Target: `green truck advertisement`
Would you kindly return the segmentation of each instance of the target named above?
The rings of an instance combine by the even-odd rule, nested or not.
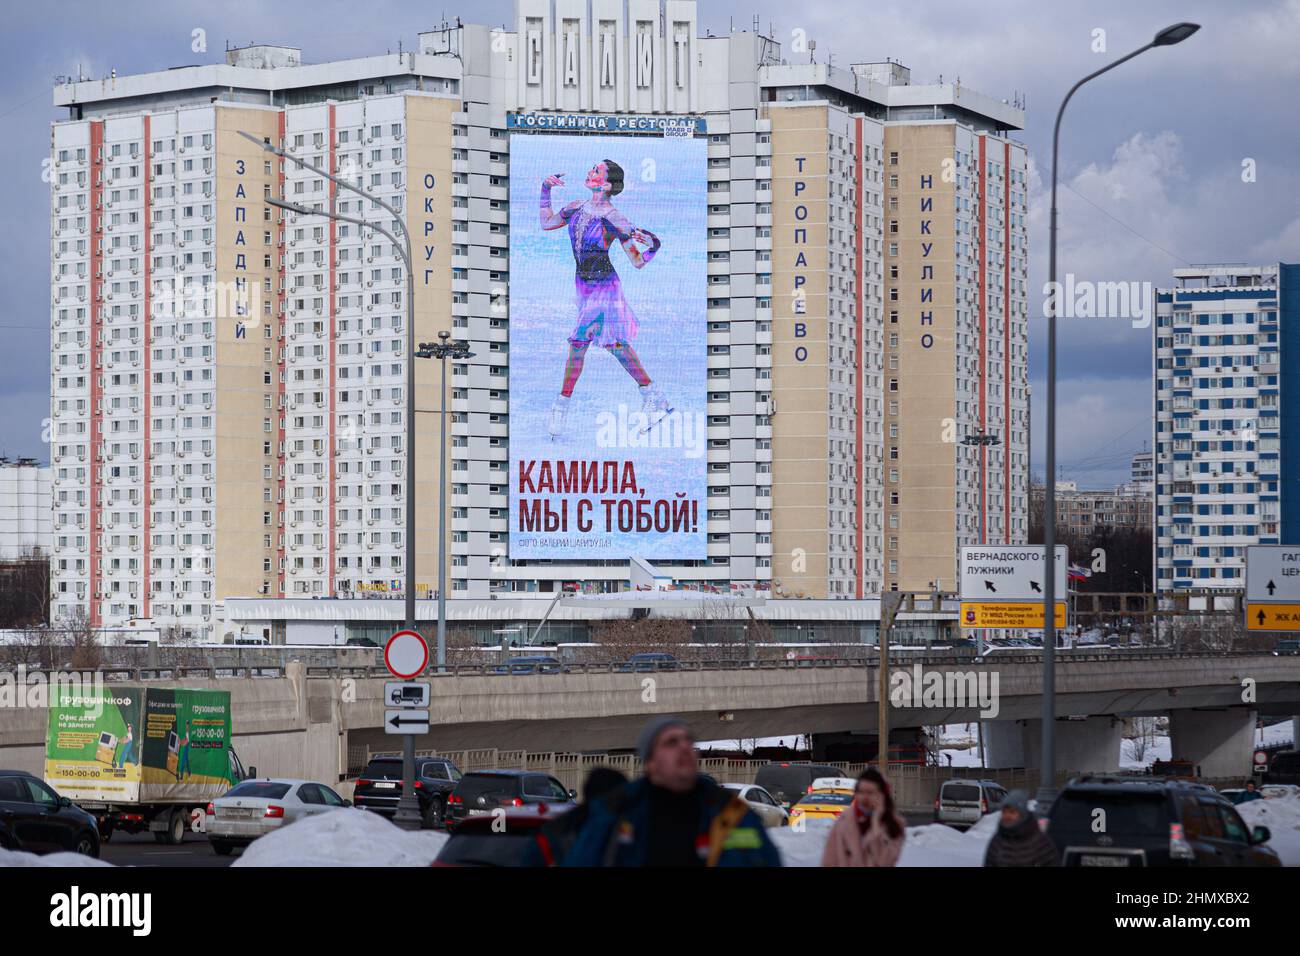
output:
[[[108,805],[202,803],[222,795],[234,782],[240,770],[231,750],[231,719],[230,692],[218,690],[107,685],[87,690],[60,688],[49,709],[45,761],[45,778],[58,792],[76,802]]]

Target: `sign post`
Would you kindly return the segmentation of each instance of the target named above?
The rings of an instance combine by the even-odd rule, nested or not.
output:
[[[429,733],[429,713],[426,709],[422,711],[406,710],[385,710],[385,732],[403,734],[403,781],[402,792],[394,817],[394,824],[410,831],[419,829],[422,823],[418,799],[415,793],[414,750],[414,736],[418,733]],[[384,648],[384,661],[389,673],[403,681],[408,681],[424,671],[428,663],[428,647],[423,637],[414,630],[399,630],[391,636]],[[391,692],[395,686],[392,682],[385,684],[385,703],[392,703]],[[423,687],[423,701],[426,708],[428,701],[428,683],[407,686]],[[423,713],[423,724],[414,718]],[[405,714],[408,720],[397,715]]]
[[[1248,631],[1300,631],[1300,546],[1278,545],[1246,547],[1245,625]]]

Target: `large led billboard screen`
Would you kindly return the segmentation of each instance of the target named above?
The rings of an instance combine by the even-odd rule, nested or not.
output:
[[[706,557],[707,243],[707,147],[705,137],[689,135],[515,132],[510,145],[509,429],[511,558],[700,559]]]

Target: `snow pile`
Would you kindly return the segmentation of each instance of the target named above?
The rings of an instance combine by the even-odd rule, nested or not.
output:
[[[982,866],[987,846],[998,826],[998,816],[991,813],[964,833],[944,824],[931,824],[907,828],[907,836],[898,865],[908,867],[947,867]],[[781,853],[783,865],[799,867],[820,866],[825,843],[834,821],[826,818],[806,821],[802,832],[792,827],[769,829],[768,834]]]
[[[834,820],[817,818],[804,821],[801,827],[794,826],[771,828],[766,833],[780,851],[783,866],[810,867],[820,866],[825,844]]]
[[[102,860],[71,852],[61,852],[40,856],[27,852],[0,849],[0,868],[11,867],[57,867],[61,868],[82,867],[108,867],[113,865]]]
[[[1293,795],[1288,797],[1250,801],[1236,806],[1239,813],[1248,827],[1267,826],[1272,836],[1265,846],[1275,850],[1284,866],[1300,866],[1300,795]]]
[[[304,818],[256,840],[246,848],[233,865],[265,867],[296,866],[371,866],[376,867],[429,866],[436,857],[447,839],[446,833],[434,831],[404,831],[372,811],[344,808]]]

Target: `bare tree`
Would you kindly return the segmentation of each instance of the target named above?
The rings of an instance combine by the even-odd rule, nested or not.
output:
[[[11,561],[0,562],[0,629],[14,629],[38,627],[49,623],[50,594],[50,572],[49,557],[37,548]]]
[[[692,640],[692,630],[689,621],[672,618],[643,617],[638,619],[626,619],[596,622],[591,629],[591,641],[600,647],[593,649],[594,656],[602,663],[623,660],[633,653],[654,652],[667,652],[679,657],[681,650]]]
[[[1134,717],[1130,722],[1132,730],[1125,742],[1129,757],[1135,762],[1141,764],[1146,763],[1146,756],[1153,750],[1157,735],[1157,719],[1153,717]]]
[[[65,629],[65,640],[69,652],[68,665],[72,670],[98,670],[104,665],[104,655],[96,631],[90,624],[84,613],[79,612],[68,624]]]

